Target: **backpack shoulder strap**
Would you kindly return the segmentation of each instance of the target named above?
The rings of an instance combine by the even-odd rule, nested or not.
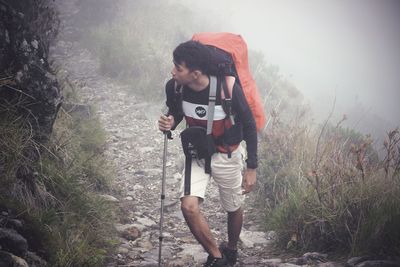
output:
[[[235,77],[231,76],[223,76],[221,80],[223,90],[221,90],[221,99],[223,103],[223,107],[225,112],[229,118],[231,122],[232,126],[233,125],[235,124],[232,109],[232,96],[233,88],[235,81]]]
[[[216,100],[217,82],[217,78],[214,76],[210,76],[210,84],[209,99],[208,108],[207,127],[207,135],[211,134],[212,132],[213,123],[214,117],[214,113]]]

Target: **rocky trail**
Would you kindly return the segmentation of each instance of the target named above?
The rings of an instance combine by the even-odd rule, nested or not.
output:
[[[62,27],[57,41],[51,49],[51,55],[55,65],[60,66],[68,80],[77,88],[84,104],[94,105],[108,136],[106,154],[117,170],[115,184],[117,195],[107,196],[112,201],[117,202],[123,212],[119,221],[114,224],[118,232],[119,247],[107,266],[156,266],[158,261],[160,201],[164,136],[157,130],[157,119],[162,111],[161,105],[147,103],[135,95],[128,93],[130,85],[123,85],[98,73],[98,61],[79,42],[73,41],[76,29],[72,26],[73,17],[76,12],[75,0],[58,2]],[[174,139],[168,142],[165,209],[164,216],[164,237],[162,255],[164,266],[201,266],[207,255],[193,237],[185,223],[180,210],[178,199],[183,161],[180,151],[180,140],[178,134],[174,132]],[[297,259],[286,259],[273,253],[274,232],[264,233],[256,212],[249,198],[245,208],[245,220],[239,248],[239,263],[235,266],[292,266],[305,265],[311,262],[320,266],[342,266],[339,264],[327,262],[326,254],[306,255]],[[226,241],[226,216],[219,204],[216,187],[212,184],[208,192],[208,198],[203,205],[203,211],[218,242]],[[159,88],[161,94],[164,88]]]

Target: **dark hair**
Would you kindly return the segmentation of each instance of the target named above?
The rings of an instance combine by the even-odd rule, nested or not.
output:
[[[197,41],[190,40],[181,44],[177,46],[173,52],[173,58],[175,63],[180,64],[184,62],[190,71],[196,70],[200,70],[203,74],[208,74],[208,70],[210,62],[210,53],[208,48],[204,45]]]

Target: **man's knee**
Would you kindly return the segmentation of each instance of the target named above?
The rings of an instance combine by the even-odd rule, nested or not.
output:
[[[199,201],[198,197],[194,197],[190,196],[188,197],[183,197],[181,200],[181,209],[183,214],[187,216],[193,215],[199,213],[200,209],[199,206]]]

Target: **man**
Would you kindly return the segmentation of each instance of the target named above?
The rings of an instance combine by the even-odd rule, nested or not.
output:
[[[221,94],[220,89],[217,90],[212,133],[218,151],[211,156],[211,174],[218,186],[222,206],[228,212],[228,241],[226,247],[218,248],[206,220],[202,214],[199,206],[204,199],[206,188],[211,175],[205,172],[204,161],[192,161],[190,195],[181,195],[181,209],[185,219],[193,235],[209,254],[205,266],[225,266],[234,265],[237,260],[237,244],[243,223],[243,211],[241,207],[244,199],[244,195],[252,190],[256,181],[257,153],[257,135],[255,122],[240,85],[236,82],[232,91],[232,111],[235,116],[233,125],[226,115],[222,106]],[[173,52],[174,64],[172,71],[172,79],[166,83],[168,114],[161,116],[158,122],[160,131],[167,131],[174,130],[184,117],[188,126],[201,126],[206,128],[208,111],[210,84],[210,78],[208,72],[210,61],[210,53],[207,47],[196,41],[189,41],[179,45]],[[239,148],[239,144],[242,140],[246,140],[247,154],[247,167],[242,178],[242,155]],[[177,97],[176,84],[182,86],[181,95]]]

